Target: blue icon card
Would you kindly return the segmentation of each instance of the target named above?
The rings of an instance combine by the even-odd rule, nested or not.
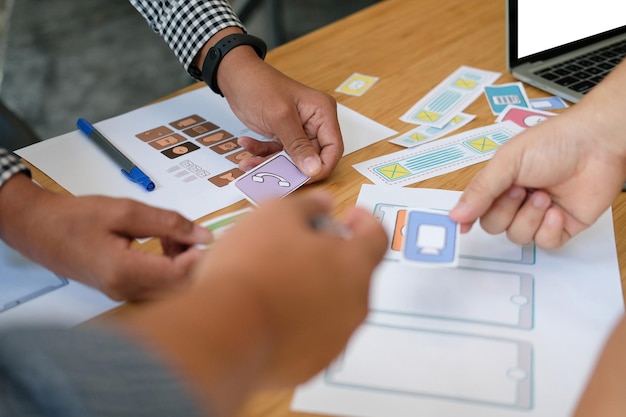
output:
[[[451,220],[447,212],[426,210],[418,210],[412,209],[407,212],[402,257],[404,261],[421,263],[436,266],[454,267],[458,264],[459,240],[460,225]]]
[[[509,105],[513,105],[526,108],[530,108],[529,99],[521,82],[498,85],[486,86],[484,90],[491,109],[494,115],[498,115]]]
[[[540,110],[547,110],[560,109],[569,107],[567,103],[562,98],[555,96],[550,97],[546,97],[542,98],[530,99],[530,103],[532,108]]]

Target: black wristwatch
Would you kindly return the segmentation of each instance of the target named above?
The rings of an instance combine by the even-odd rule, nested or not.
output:
[[[223,95],[217,84],[217,70],[224,56],[234,48],[241,45],[245,45],[252,46],[259,57],[264,60],[267,51],[267,47],[264,41],[257,37],[247,34],[230,34],[221,39],[217,44],[210,48],[204,60],[202,71],[202,77],[206,84],[217,94]]]

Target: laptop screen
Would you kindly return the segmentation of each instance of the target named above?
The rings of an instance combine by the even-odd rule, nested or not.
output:
[[[508,0],[509,62],[514,63],[521,60],[550,51],[562,53],[598,40],[613,31],[626,30],[626,20],[623,9],[623,0],[593,0],[593,2],[578,0]]]

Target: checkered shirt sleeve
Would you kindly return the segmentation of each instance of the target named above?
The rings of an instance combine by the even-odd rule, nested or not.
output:
[[[147,21],[152,29],[163,38],[178,58],[180,62],[193,78],[201,80],[201,72],[192,63],[193,59],[212,35],[225,28],[235,26],[245,29],[240,20],[235,14],[227,0],[129,0],[132,5],[140,12]]]
[[[30,171],[27,166],[20,162],[19,159],[4,149],[0,148],[0,187],[14,175],[20,173],[24,173],[30,176]]]

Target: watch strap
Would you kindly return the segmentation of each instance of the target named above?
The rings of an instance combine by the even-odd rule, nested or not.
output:
[[[237,46],[245,45],[253,47],[258,56],[264,60],[267,50],[267,46],[263,40],[252,35],[246,34],[230,34],[221,39],[217,44],[210,48],[204,60],[202,70],[202,77],[206,84],[216,93],[223,96],[223,95],[217,83],[217,72],[220,64],[225,55]]]

